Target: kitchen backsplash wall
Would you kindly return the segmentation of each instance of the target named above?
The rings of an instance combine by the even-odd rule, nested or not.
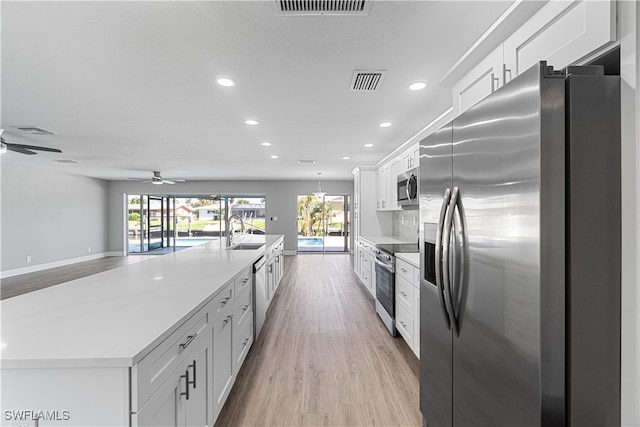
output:
[[[402,211],[397,211],[393,212],[393,235],[399,237],[400,239],[418,242],[419,212],[419,210],[404,210]]]

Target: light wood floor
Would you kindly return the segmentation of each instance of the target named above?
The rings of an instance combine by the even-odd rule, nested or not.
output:
[[[131,255],[124,257],[106,257],[93,260],[76,263],[68,265],[0,279],[0,298],[2,300],[49,287],[80,278],[88,276],[151,258],[151,255]]]
[[[392,338],[375,313],[373,300],[359,282],[353,271],[349,255],[300,255],[285,258],[285,274],[273,302],[260,337],[254,344],[215,426],[421,426],[421,415],[419,411],[419,362],[401,337]]]

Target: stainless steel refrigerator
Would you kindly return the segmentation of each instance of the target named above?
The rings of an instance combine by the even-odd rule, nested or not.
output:
[[[420,405],[426,426],[608,426],[620,424],[620,85],[617,76],[603,76],[602,67],[573,67],[558,72],[542,61],[420,142],[420,249],[421,255],[420,324]]]

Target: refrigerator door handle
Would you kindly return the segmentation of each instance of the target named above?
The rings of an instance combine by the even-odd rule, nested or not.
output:
[[[454,211],[458,202],[459,192],[459,187],[454,187],[450,201],[448,206],[446,215],[444,220],[442,241],[443,245],[442,264],[443,266],[442,273],[446,307],[450,315],[451,322],[456,333],[458,333],[458,328],[456,315],[453,303],[451,288],[451,278],[449,272],[450,267],[449,262],[453,224]]]
[[[451,330],[451,321],[448,309],[447,310],[445,299],[445,289],[443,281],[444,262],[442,246],[443,246],[443,230],[445,218],[451,197],[451,190],[447,187],[443,199],[436,232],[435,253],[435,269],[436,283],[443,316],[448,329]]]
[[[464,218],[464,210],[461,203],[460,191],[458,191],[456,202],[453,206],[453,217],[452,226],[453,242],[456,247],[452,250],[454,261],[454,270],[461,266],[461,271],[454,277],[450,289],[451,306],[454,319],[454,325],[457,336],[460,336],[462,309],[465,299],[464,294],[464,290],[467,271],[466,270],[466,228]],[[460,260],[455,260],[459,253]]]

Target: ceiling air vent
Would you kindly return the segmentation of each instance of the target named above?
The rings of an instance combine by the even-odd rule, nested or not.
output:
[[[372,70],[366,71],[360,70],[356,70],[353,75],[350,87],[350,91],[361,92],[370,92],[377,91],[380,86],[383,79],[386,74],[386,71],[380,70]]]
[[[282,15],[367,15],[369,11],[371,0],[276,0],[276,13]]]

